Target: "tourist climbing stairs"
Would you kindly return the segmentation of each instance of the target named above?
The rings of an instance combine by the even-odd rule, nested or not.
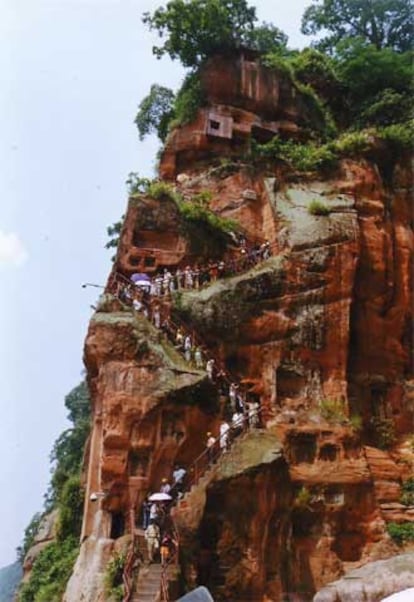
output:
[[[204,503],[208,486],[213,481],[222,460],[225,460],[227,464],[231,464],[232,460],[238,457],[240,447],[242,447],[245,439],[248,435],[249,429],[247,428],[235,439],[227,451],[223,453],[220,448],[217,448],[212,463],[205,462],[207,452],[203,452],[189,468],[190,480],[187,484],[186,492],[184,494],[171,509],[171,514],[179,531],[189,520],[193,520],[195,515],[199,509],[204,507]]]
[[[179,499],[171,510],[171,515],[179,531],[191,518],[194,512],[201,511],[204,506],[207,487],[212,481],[216,473],[220,457],[224,452],[229,462],[237,438],[238,446],[242,445],[243,437],[252,425],[249,422],[249,418],[245,412],[243,423],[238,430],[232,430],[231,436],[225,435],[229,443],[224,447],[219,437],[213,450],[206,450],[196,458],[187,471],[187,482],[183,497]],[[124,602],[154,602],[158,600],[168,600],[168,567],[163,569],[160,564],[148,564],[145,538],[143,532],[137,530],[134,537],[135,546],[135,558],[139,559],[138,576],[134,579],[135,568],[129,567],[124,580],[127,587]],[[168,300],[166,304],[168,313],[166,317],[170,328],[168,334],[174,346],[175,342],[175,334],[179,328],[183,336],[190,336],[193,345],[205,349],[209,349],[195,332],[188,327],[180,318],[176,317],[174,323],[171,317],[171,304]],[[128,296],[121,295],[123,290],[131,290],[131,281],[121,274],[114,272],[106,290],[114,295],[123,303]],[[209,351],[209,359],[214,359],[216,370],[220,373],[221,383],[240,385],[237,379],[230,375],[223,365],[220,359]],[[225,577],[228,567],[218,566],[217,587],[224,583]],[[145,305],[150,319],[152,310],[151,302],[146,301]],[[255,427],[258,423],[260,408],[254,421]]]

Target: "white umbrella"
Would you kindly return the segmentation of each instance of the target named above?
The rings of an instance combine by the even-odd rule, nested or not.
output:
[[[169,494],[161,492],[157,493],[155,493],[151,495],[148,499],[149,499],[149,501],[157,502],[160,501],[160,502],[164,501],[168,501],[172,500],[172,498]]]
[[[137,280],[133,283],[137,286],[144,287],[149,287],[151,286],[151,282],[147,280]]]

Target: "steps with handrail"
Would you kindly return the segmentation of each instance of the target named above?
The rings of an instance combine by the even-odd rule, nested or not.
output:
[[[223,437],[229,438],[229,433],[217,438],[213,450],[209,449],[204,450],[187,469],[187,481],[184,496],[175,501],[175,508],[172,508],[172,519],[174,525],[174,517],[186,511],[193,492],[200,486],[206,488],[213,478],[216,471],[217,463],[223,453],[229,454],[235,440],[251,428],[256,427],[261,413],[260,407],[255,415],[244,413],[243,422],[237,430],[233,428],[231,436],[226,446],[222,445]],[[136,556],[136,540],[134,536],[128,555],[123,575],[124,587],[124,593],[123,602],[153,602],[161,597],[162,601],[168,601],[168,572],[169,564],[165,567],[155,564],[140,569],[134,593],[132,589],[133,569]],[[106,292],[113,294],[121,303],[125,303],[125,298],[121,299],[121,293],[124,288],[132,292],[131,299],[132,303],[134,286],[128,278],[119,273],[113,272],[106,288]],[[184,336],[192,336],[192,343],[204,349],[208,348],[194,330],[190,330],[186,324],[177,317],[178,326],[171,318],[171,307],[169,302],[167,308],[170,331],[181,329]],[[239,381],[228,373],[219,358],[210,353],[210,358],[214,359],[223,379],[229,383],[240,385]],[[146,302],[145,306],[148,312],[152,310],[151,302]],[[243,259],[245,268],[250,269],[254,265],[245,265],[247,260]],[[178,548],[173,560],[177,563],[178,555]],[[178,532],[175,527],[176,536],[178,541]],[[156,297],[158,303],[160,298]]]

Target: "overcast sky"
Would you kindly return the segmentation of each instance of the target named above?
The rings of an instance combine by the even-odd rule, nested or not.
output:
[[[106,226],[119,219],[125,208],[126,198],[125,180],[130,170],[151,177],[158,143],[154,138],[140,144],[133,121],[138,104],[154,81],[177,89],[183,75],[181,66],[166,59],[159,61],[152,57],[151,48],[155,40],[144,28],[140,20],[142,12],[155,9],[162,0],[0,0],[0,74],[1,80],[0,113],[0,463],[0,567],[15,560],[15,550],[32,515],[41,509],[50,474],[49,454],[55,439],[67,426],[63,397],[82,379],[82,350],[96,290],[80,288],[83,282],[104,283],[110,268],[110,253],[103,248],[106,241]],[[299,34],[301,14],[310,0],[252,0],[261,20],[272,21],[288,34],[291,46],[299,47],[309,42]]]

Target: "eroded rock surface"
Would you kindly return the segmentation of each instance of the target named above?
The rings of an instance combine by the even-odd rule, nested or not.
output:
[[[317,601],[350,599],[349,580],[336,581],[357,567],[368,566],[356,574],[364,585],[351,591],[376,597],[381,588],[370,587],[372,562],[399,553],[386,531],[387,522],[413,522],[413,509],[400,504],[401,483],[411,475],[412,455],[408,441],[413,426],[414,394],[412,367],[411,307],[413,239],[410,171],[407,165],[396,165],[392,178],[384,178],[375,162],[344,161],[328,175],[296,174],[279,164],[262,170],[242,162],[240,156],[249,135],[266,136],[282,130],[296,136],[311,117],[290,87],[244,57],[236,65],[221,58],[203,74],[210,91],[209,106],[201,110],[194,122],[171,133],[161,163],[161,176],[177,179],[176,187],[186,201],[205,189],[211,193],[210,208],[220,216],[237,220],[250,245],[270,241],[273,257],[239,274],[214,282],[200,291],[180,291],[160,301],[164,317],[171,315],[203,342],[206,353],[216,357],[230,379],[243,385],[261,403],[261,427],[241,436],[224,455],[199,478],[174,511],[181,538],[181,569],[188,585],[206,584],[217,600],[278,602],[290,591],[300,600],[310,600],[319,589]],[[96,583],[86,584],[91,565],[100,574],[113,540],[136,529],[144,496],[157,488],[176,462],[194,470],[193,462],[204,449],[206,432],[218,434],[225,404],[203,370],[196,370],[148,320],[109,294],[92,317],[84,350],[94,410],[94,425],[90,445],[82,550],[65,602],[73,602],[77,586],[85,602],[100,599]],[[129,205],[113,272],[128,278],[134,271],[151,273],[204,261],[194,255],[173,200],[134,196]],[[375,425],[382,424],[392,429],[387,451]],[[391,578],[384,595],[411,581],[405,577]],[[92,492],[105,494],[98,504],[89,501]],[[210,158],[227,157],[225,165],[209,164]],[[213,73],[228,74],[228,82]]]

